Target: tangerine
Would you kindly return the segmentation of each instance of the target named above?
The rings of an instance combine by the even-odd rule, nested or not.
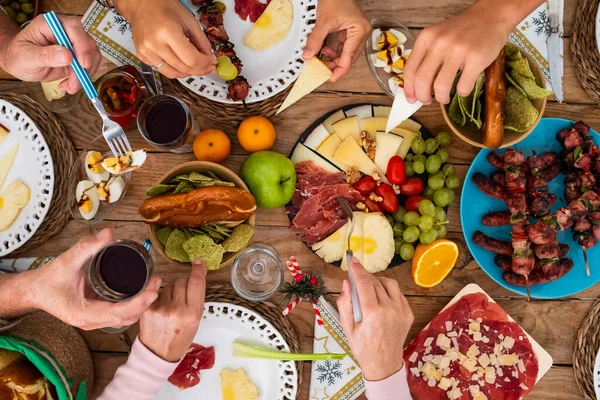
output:
[[[247,151],[251,153],[270,149],[272,148],[276,138],[276,132],[272,123],[266,118],[262,116],[253,116],[244,120],[239,126],[237,134],[240,145]]]
[[[412,275],[415,282],[418,286],[429,288],[439,284],[450,272],[453,268],[459,255],[458,247],[454,242],[444,239],[439,239],[428,245],[419,244],[416,249],[412,261]]]
[[[223,162],[229,155],[231,151],[231,141],[225,132],[217,129],[208,129],[199,133],[197,137],[194,139],[193,146],[193,150],[194,154],[198,160],[219,163]]]

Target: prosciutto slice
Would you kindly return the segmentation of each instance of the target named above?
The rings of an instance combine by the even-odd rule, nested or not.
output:
[[[215,350],[212,346],[207,348],[198,344],[192,343],[185,356],[173,373],[168,379],[169,382],[181,390],[188,389],[197,385],[200,381],[200,371],[213,368],[215,361]]]
[[[248,19],[253,23],[260,17],[270,2],[270,0],[266,0],[265,4],[259,0],[235,0],[234,9],[236,13],[241,19],[245,21]]]
[[[361,199],[361,195],[348,184],[343,173],[331,173],[317,166],[310,160],[296,164],[297,181],[296,191],[292,199],[292,204],[287,211],[293,218],[290,229],[299,234],[300,239],[309,245],[313,244],[327,237],[345,224],[347,219],[339,203],[338,198],[343,197],[353,206]]]

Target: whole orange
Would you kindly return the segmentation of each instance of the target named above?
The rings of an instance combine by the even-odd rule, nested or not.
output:
[[[266,118],[262,116],[253,116],[244,120],[240,125],[238,129],[238,140],[241,146],[247,151],[251,153],[271,149],[276,139],[276,133],[273,124]]]
[[[219,163],[223,162],[229,155],[231,151],[231,143],[229,138],[225,132],[217,129],[208,129],[199,133],[198,136],[194,139],[193,146],[193,150],[194,154],[198,160]]]

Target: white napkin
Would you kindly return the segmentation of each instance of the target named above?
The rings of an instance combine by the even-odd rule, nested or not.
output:
[[[0,273],[5,272],[21,272],[26,271],[32,269],[36,269],[52,261],[56,257],[49,256],[47,257],[34,257],[24,258],[10,259],[6,258],[4,259],[0,259]]]
[[[318,307],[322,316],[323,326],[315,323],[313,353],[345,353],[350,354],[341,361],[315,361],[312,365],[309,400],[353,400],[359,397],[365,390],[362,373],[351,353],[339,321],[339,315],[332,305],[321,296],[318,301]]]
[[[548,3],[545,2],[526,18],[518,24],[517,28],[510,34],[509,40],[533,57],[541,69],[548,83],[548,87],[551,87],[550,72],[549,67],[548,56],[547,39],[550,35],[550,26],[548,10]],[[563,34],[564,0],[557,0],[560,2],[559,23],[559,33],[562,39]],[[561,40],[560,53],[561,61],[563,57],[564,47],[563,49],[564,40]]]

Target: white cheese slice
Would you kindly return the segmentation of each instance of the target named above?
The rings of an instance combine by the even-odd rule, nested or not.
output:
[[[376,148],[375,157],[374,161],[377,167],[382,171],[387,171],[387,167],[390,159],[395,156],[397,152],[403,141],[402,137],[389,133],[385,133],[381,131],[376,133]]]
[[[304,145],[311,149],[316,150],[319,145],[326,139],[328,138],[330,134],[323,124],[319,124],[308,136],[304,142]]]
[[[2,185],[5,179],[8,174],[11,167],[17,154],[19,146],[19,141],[0,159],[0,188],[2,188]]]
[[[320,154],[328,160],[335,164],[336,166],[344,171],[348,170],[349,166],[341,162],[336,161],[333,157],[334,153],[340,145],[342,141],[336,133],[329,135],[329,137],[315,150]]]
[[[329,131],[330,134],[334,133],[335,131],[332,126],[334,122],[335,123],[347,117],[346,116],[343,110],[339,109],[324,120],[322,124],[323,124],[325,128]]]
[[[308,161],[312,161],[316,165],[330,172],[335,173],[342,171],[332,164],[320,155],[307,147],[301,143],[298,143],[292,154],[291,159],[292,163],[295,165],[301,162]]]
[[[396,127],[405,121],[409,119],[414,113],[420,109],[423,104],[419,101],[417,101],[413,104],[410,104],[407,100],[405,94],[404,89],[399,86],[395,92],[395,96],[391,111],[387,123],[385,131],[389,132]]]
[[[316,57],[313,57],[308,60],[306,59],[304,68],[297,79],[293,87],[283,103],[277,112],[278,114],[326,82],[331,78],[332,72],[323,62]]]
[[[356,142],[360,143],[360,129],[357,116],[353,116],[341,120],[332,124],[333,129],[339,136],[343,140],[351,136]]]

